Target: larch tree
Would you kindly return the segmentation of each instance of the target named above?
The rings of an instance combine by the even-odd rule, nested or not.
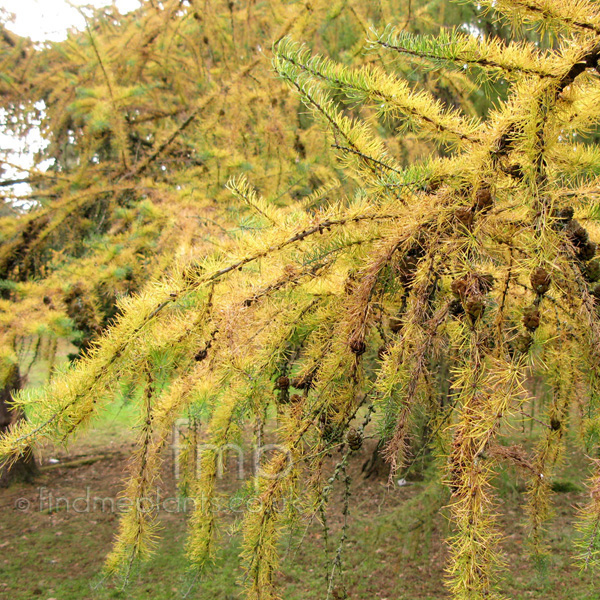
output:
[[[210,254],[189,230],[183,250],[147,259],[157,277],[119,300],[113,322],[68,370],[56,374],[44,389],[20,391],[14,401],[29,415],[0,440],[0,454],[7,463],[21,456],[38,440],[63,441],[88,423],[113,398],[118,381],[131,380],[141,387],[139,440],[126,490],[132,506],[123,516],[107,572],[124,573],[155,548],[156,514],[135,504],[155,487],[172,426],[180,416],[197,415],[207,424],[200,475],[183,474],[195,503],[186,547],[193,578],[203,575],[218,548],[216,501],[219,452],[251,425],[258,436],[269,414],[278,410],[277,440],[288,452],[275,455],[249,485],[258,500],[242,523],[247,598],[276,599],[281,537],[289,525],[326,504],[334,481],[347,482],[346,464],[373,419],[393,475],[406,465],[412,435],[425,414],[440,482],[447,486],[453,531],[449,539],[448,587],[456,600],[497,599],[501,560],[493,476],[508,461],[529,467],[528,508],[534,552],[544,556],[544,525],[550,513],[552,473],[563,453],[569,428],[596,465],[587,505],[580,515],[581,540],[575,551],[583,566],[595,567],[600,559],[600,498],[598,389],[600,266],[596,253],[600,156],[594,135],[599,115],[600,8],[584,0],[484,0],[480,3],[517,36],[525,28],[538,28],[549,42],[505,41],[477,30],[444,29],[436,36],[410,34],[400,27],[367,30],[369,53],[361,66],[349,66],[299,44],[304,34],[288,23],[274,36],[273,69],[329,133],[325,145],[315,137],[306,154],[332,147],[347,186],[328,181],[312,195],[293,203],[278,203],[278,171],[287,169],[294,138],[280,138],[276,147],[284,152],[273,173],[263,155],[254,170],[216,160],[209,180],[193,162],[195,147],[181,147],[186,121],[223,96],[204,88],[193,95],[200,102],[175,123],[164,116],[190,94],[169,82],[168,109],[150,91],[145,109],[113,110],[136,105],[137,91],[117,85],[103,58],[116,50],[99,46],[91,28],[86,58],[98,67],[102,87],[73,97],[70,111],[85,123],[72,129],[89,153],[72,159],[90,174],[92,192],[79,190],[77,173],[51,183],[69,188],[62,222],[37,214],[29,230],[22,229],[11,256],[35,257],[36,226],[51,235],[89,195],[111,204],[130,193],[128,173],[154,171],[151,181],[135,180],[135,193],[164,201],[165,218],[180,223],[190,185],[216,185],[231,174],[227,189],[251,213],[253,225],[223,236]],[[469,112],[469,104],[454,106],[405,81],[406,67],[442,70],[467,99],[475,81],[484,90],[499,82],[506,90],[481,117]],[[504,442],[502,434],[530,397],[525,381],[534,373],[552,390],[542,416],[543,433],[532,456]],[[408,163],[395,155],[407,136],[440,147],[439,153]],[[166,121],[158,145],[146,137],[142,124],[157,109]],[[241,69],[237,110],[250,110],[244,86],[254,87],[248,61]],[[124,206],[109,227],[135,221],[138,236],[146,213],[128,214]],[[252,143],[239,123],[222,135],[232,135],[241,154]],[[160,183],[160,169],[168,177],[182,165],[182,193]],[[237,45],[245,33],[232,9],[228,41]],[[191,79],[213,84],[206,61],[196,61]],[[340,446],[344,454],[332,474],[325,471],[325,454]],[[183,152],[168,165],[160,163],[163,144],[173,144]],[[435,367],[449,364],[447,393],[440,395]],[[171,53],[147,59],[168,78]],[[104,174],[99,153],[108,143],[115,171]],[[162,244],[164,228],[151,218],[148,234]],[[154,145],[129,144],[132,121],[138,138]],[[135,206],[152,213],[158,201]],[[259,130],[254,143],[265,143],[266,130]],[[132,268],[142,268],[135,252],[130,258]],[[220,141],[224,158],[232,141]],[[173,224],[166,235],[183,237]],[[208,119],[204,136],[218,125]],[[223,41],[208,44],[215,54]],[[17,291],[33,284],[26,278]],[[261,176],[261,194],[254,185]]]
[[[261,5],[170,1],[165,3],[144,2],[139,10],[123,16],[111,7],[86,15],[86,31],[70,33],[66,42],[39,45],[10,33],[10,22],[2,26],[0,96],[5,131],[21,136],[38,128],[49,145],[37,155],[37,163],[51,162],[46,171],[37,166],[1,181],[3,210],[0,216],[0,388],[7,394],[25,379],[40,356],[54,364],[60,340],[70,340],[82,354],[119,312],[118,298],[137,292],[146,282],[195,259],[219,252],[224,240],[262,227],[251,204],[236,204],[224,185],[233,174],[252,173],[253,184],[281,205],[301,201],[314,209],[326,194],[351,185],[333,162],[333,153],[318,124],[307,114],[298,98],[273,77],[268,49],[286,34],[310,40],[315,47],[357,64],[365,59],[359,53],[367,26],[402,12],[403,1],[382,3],[381,7],[364,10],[353,2],[331,7],[325,2],[273,2]],[[4,428],[20,414],[2,411]],[[31,189],[23,195],[15,192],[17,183],[28,183]]]

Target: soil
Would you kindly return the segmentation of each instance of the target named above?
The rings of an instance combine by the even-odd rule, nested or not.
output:
[[[162,539],[154,558],[137,572],[125,591],[116,581],[101,581],[100,572],[118,527],[119,499],[134,442],[126,437],[101,449],[88,435],[67,452],[43,450],[41,471],[33,484],[18,484],[0,491],[0,504],[4,517],[0,522],[0,600],[138,598],[159,599],[180,597],[185,566],[183,552],[189,507],[178,505],[172,455],[167,456],[160,484]],[[332,494],[325,530],[318,514],[311,523],[301,522],[294,535],[285,539],[281,572],[279,578],[283,598],[326,599],[328,587],[332,598],[374,599],[440,599],[450,597],[444,585],[447,549],[443,539],[450,531],[445,508],[440,510],[435,497],[421,500],[428,487],[417,477],[403,485],[388,486],[384,478],[364,480],[360,468],[373,451],[373,443],[368,443],[351,459],[349,473],[352,478],[348,537],[342,548],[342,575],[328,583],[344,520],[342,488]],[[549,551],[547,565],[537,568],[529,554],[527,518],[523,509],[525,480],[511,468],[497,480],[499,519],[504,535],[501,545],[507,569],[500,587],[510,599],[530,598],[591,600],[600,597],[590,573],[580,573],[573,560],[574,515],[586,498],[583,486],[566,480],[554,496],[555,519],[548,524],[547,541]],[[242,588],[235,582],[243,575],[236,558],[239,534],[224,530],[222,554],[217,558],[214,579],[191,592],[190,598],[235,598]],[[230,491],[239,485],[234,476],[223,485]],[[328,459],[332,469],[338,457]],[[225,519],[231,526],[236,515]]]

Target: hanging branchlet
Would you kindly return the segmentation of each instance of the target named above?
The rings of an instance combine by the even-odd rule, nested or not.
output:
[[[452,495],[450,506],[456,530],[450,541],[450,548],[453,558],[448,569],[450,577],[449,585],[455,598],[465,599],[494,596],[494,585],[501,562],[497,547],[499,532],[495,523],[491,480],[494,466],[485,450],[492,443],[502,419],[506,418],[515,407],[514,402],[524,402],[522,383],[521,362],[507,363],[487,357],[480,329],[467,334],[469,353],[456,372],[455,386],[462,409],[454,431],[449,468],[448,482]]]
[[[154,377],[150,365],[146,365],[146,384],[144,392],[144,401],[138,450],[132,464],[132,476],[125,494],[131,505],[121,519],[117,541],[106,561],[105,568],[109,574],[122,572],[124,580],[128,581],[132,568],[137,560],[147,558],[154,548],[156,533],[156,517],[157,507],[152,505],[154,482],[158,475],[156,462],[157,456],[153,446],[157,443],[155,439],[154,422],[153,399],[156,392]],[[164,439],[157,442],[164,443]]]

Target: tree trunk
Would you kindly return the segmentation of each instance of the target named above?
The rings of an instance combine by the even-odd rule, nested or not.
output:
[[[16,364],[4,382],[3,386],[0,390],[0,434],[4,433],[15,423],[19,420],[25,418],[21,409],[14,409],[9,405],[11,398],[12,392],[21,388],[22,382],[17,364]],[[6,487],[11,483],[17,481],[31,481],[37,471],[37,466],[31,454],[17,460],[10,469],[4,468],[0,470],[0,487]]]
[[[368,460],[363,463],[361,470],[365,479],[372,478],[370,477],[376,478],[389,477],[390,469],[390,465],[385,460],[382,455],[383,449],[383,445],[381,441],[379,441]]]

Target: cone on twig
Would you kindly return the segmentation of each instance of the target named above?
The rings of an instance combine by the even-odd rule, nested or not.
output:
[[[470,317],[472,322],[477,321],[482,315],[485,309],[485,303],[481,297],[473,297],[467,299],[464,303],[464,307],[465,311]]]
[[[539,309],[535,306],[529,306],[523,311],[523,315],[522,320],[523,324],[528,331],[535,331],[539,327],[540,323],[540,314]]]
[[[520,353],[524,354],[528,352],[533,342],[533,339],[530,333],[521,332],[512,342],[511,347],[516,351]]]
[[[569,221],[566,227],[566,233],[568,238],[575,247],[579,248],[585,245],[589,240],[588,232],[581,225],[578,221],[573,219]]]
[[[280,376],[276,381],[275,387],[280,390],[287,390],[290,386],[290,379],[286,376]]]
[[[538,267],[532,271],[530,278],[531,285],[533,289],[538,295],[542,296],[549,290],[551,282],[551,277],[549,273],[542,267]]]
[[[581,261],[587,261],[593,259],[596,253],[597,247],[597,243],[589,241],[584,244],[578,249],[577,256]]]
[[[482,187],[477,191],[473,208],[475,211],[486,212],[493,206],[494,202],[493,197],[491,191],[489,187]]]
[[[347,431],[346,440],[349,446],[352,451],[358,451],[362,446],[363,440],[363,436],[356,428],[352,427]]]

